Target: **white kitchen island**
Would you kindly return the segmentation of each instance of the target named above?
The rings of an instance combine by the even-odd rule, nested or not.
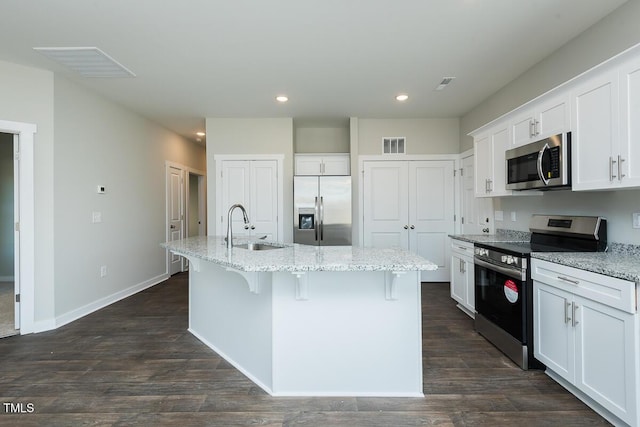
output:
[[[172,252],[190,260],[189,295],[189,331],[271,395],[280,396],[423,396],[420,270],[436,270],[436,265],[421,257],[400,249],[377,249],[346,246],[324,247],[289,244],[280,249],[252,251],[235,246],[230,252],[221,237],[195,237],[162,244]]]

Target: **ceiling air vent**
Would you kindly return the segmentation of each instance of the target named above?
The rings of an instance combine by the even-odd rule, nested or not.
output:
[[[406,137],[383,137],[382,142],[382,154],[406,154]]]
[[[440,83],[434,90],[439,91],[440,91],[446,88],[455,78],[456,77],[444,77]]]
[[[97,47],[35,47],[34,50],[59,63],[77,72],[84,77],[112,78],[133,77],[137,76],[134,73],[116,61]]]

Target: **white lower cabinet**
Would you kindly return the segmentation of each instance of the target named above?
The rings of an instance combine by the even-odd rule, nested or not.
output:
[[[534,352],[536,359],[545,364],[549,375],[614,424],[636,426],[640,424],[638,413],[639,379],[638,334],[640,330],[636,305],[636,291],[634,283],[532,258],[532,275],[534,286]]]
[[[474,248],[473,244],[468,242],[452,239],[451,242],[451,272],[450,287],[451,297],[458,302],[458,307],[464,312],[475,319],[475,301],[474,278],[474,269],[473,254]]]

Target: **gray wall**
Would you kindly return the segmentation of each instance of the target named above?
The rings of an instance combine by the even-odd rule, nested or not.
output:
[[[630,47],[640,42],[640,0],[629,0],[628,2],[588,29],[499,91],[461,118],[460,134],[461,150],[472,148],[472,139],[466,135],[471,131],[489,122]],[[549,214],[572,214],[599,215],[607,217],[608,223],[609,240],[614,242],[640,244],[640,229],[632,229],[632,212],[640,212],[640,190],[622,190],[620,191],[582,192],[563,191],[546,193],[542,196],[522,197],[503,197],[495,200],[495,209],[504,212],[504,220],[494,222],[497,228],[528,230],[528,223],[531,213]],[[511,222],[511,212],[516,212],[516,222]]]
[[[14,176],[13,153],[13,134],[0,133],[0,281],[13,278],[14,274],[14,230],[13,226],[14,220]]]
[[[284,236],[280,236],[278,240],[282,240],[288,242],[292,241],[293,195],[293,120],[289,118],[206,118],[207,148],[206,152],[207,162],[207,234],[216,235],[216,179],[218,174],[215,168],[215,154],[284,154],[283,174],[284,188],[283,215]]]
[[[55,121],[54,180],[55,313],[57,317],[70,314],[136,286],[161,279],[166,273],[166,251],[159,246],[166,238],[166,217],[165,164],[167,160],[200,170],[206,169],[204,147],[189,142],[148,120],[119,106],[61,77],[55,76],[54,120]],[[102,212],[102,223],[92,223],[92,211]],[[102,265],[108,266],[108,277],[101,278],[99,272]],[[96,188],[99,184],[106,187],[106,194],[98,194]]]
[[[473,140],[466,135],[472,131],[587,70],[609,58],[640,42],[640,0],[630,0],[622,6],[582,33],[490,97],[461,118],[460,127],[461,152],[473,147]]]

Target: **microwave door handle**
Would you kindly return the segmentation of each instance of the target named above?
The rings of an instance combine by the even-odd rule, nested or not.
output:
[[[550,148],[547,142],[545,144],[538,154],[537,165],[537,169],[540,180],[541,179],[545,186],[547,186],[549,182],[549,181],[550,180],[545,178],[544,173],[542,169],[542,162],[544,153],[547,149],[551,149]]]
[[[319,223],[319,209],[318,198],[316,195],[315,200],[314,208],[315,213],[314,220],[314,225],[315,241],[318,241]]]

